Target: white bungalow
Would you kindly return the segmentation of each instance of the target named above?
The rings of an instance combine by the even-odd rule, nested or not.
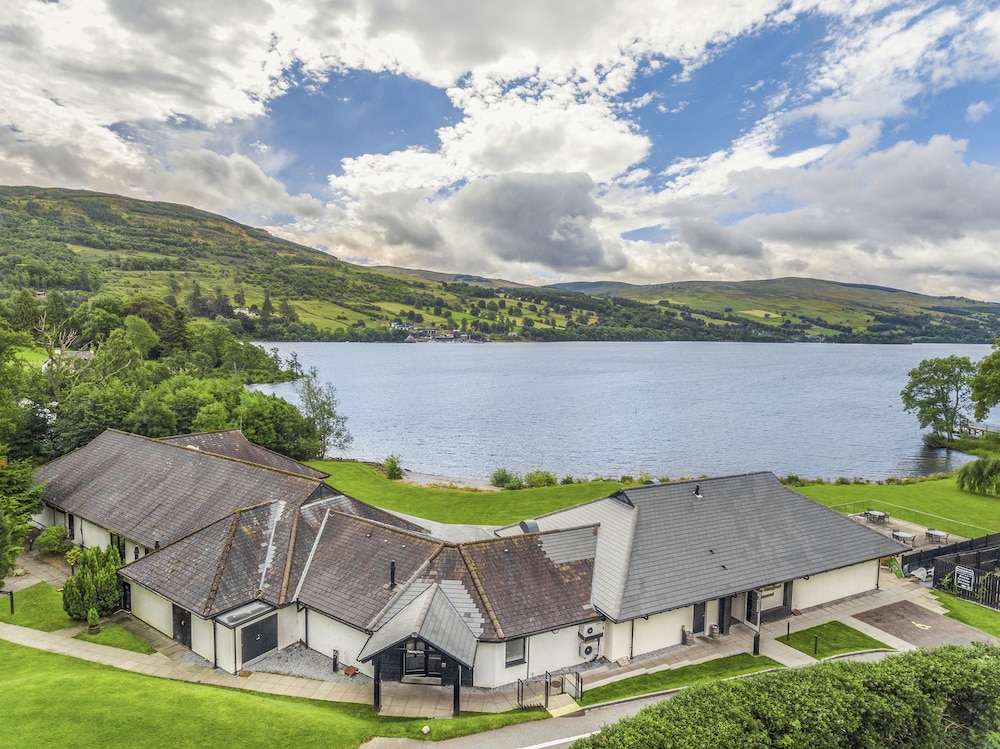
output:
[[[66,523],[77,543],[118,545],[129,564],[120,571],[128,589],[124,605],[136,616],[195,651],[220,669],[234,674],[269,652],[299,642],[375,678],[375,706],[379,706],[382,680],[414,680],[455,686],[456,711],[460,685],[495,687],[602,658],[632,657],[680,644],[685,634],[713,631],[724,637],[736,622],[752,629],[793,612],[877,588],[880,558],[900,553],[905,547],[783,486],[770,472],[642,486],[503,528],[486,540],[457,543],[439,539],[410,522],[336,492],[315,470],[265,451],[257,453],[237,431],[155,440],[109,430],[90,444],[41,468],[36,478],[46,486],[41,524]]]

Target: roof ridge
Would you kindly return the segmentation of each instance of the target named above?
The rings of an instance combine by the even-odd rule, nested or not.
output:
[[[280,605],[287,603],[286,599],[290,578],[298,527],[301,515],[301,505],[293,511],[292,526],[289,540],[286,552],[286,561],[278,600]]]
[[[426,617],[432,603],[435,597],[440,590],[439,584],[435,582],[430,584],[426,590],[420,594],[420,596],[427,596],[420,609],[415,618],[415,623],[413,633],[415,635],[419,635],[423,622]]]
[[[297,600],[300,596],[302,587],[306,579],[324,530],[331,511],[327,509],[314,539],[313,544],[301,574],[293,597]]]
[[[233,512],[230,528],[224,548],[220,558],[219,564],[207,597],[205,606],[203,610],[203,616],[207,617],[210,613],[214,605],[214,600],[218,592],[235,536],[239,520],[239,511]]]
[[[468,550],[464,545],[459,545],[458,549],[469,573],[478,594],[483,602],[487,614],[498,635],[501,640],[506,639],[493,606],[478,575],[476,565]]]
[[[389,599],[386,603],[375,615],[369,623],[366,629],[374,631],[378,624],[387,613],[398,601],[402,596],[404,592],[408,591],[418,579],[420,574],[430,566],[430,562],[438,555],[443,547],[440,543],[437,549],[422,562],[408,579],[402,583],[397,585],[395,591],[390,595]],[[422,591],[418,596],[423,594]]]

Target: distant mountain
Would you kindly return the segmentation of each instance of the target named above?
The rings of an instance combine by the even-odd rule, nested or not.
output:
[[[0,187],[0,312],[13,319],[9,300],[23,288],[42,294],[59,290],[72,307],[102,292],[122,296],[147,295],[186,309],[191,315],[216,319],[259,340],[402,340],[408,336],[429,337],[436,331],[454,331],[466,337],[499,340],[683,340],[904,342],[990,342],[1000,334],[1000,305],[952,297],[938,298],[876,286],[794,278],[735,282],[697,281],[650,285],[584,281],[537,288],[499,279],[403,268],[359,266],[214,214],[180,205],[84,191],[27,187]]]
[[[391,266],[375,265],[377,266],[363,266],[373,270],[410,276],[444,283],[465,284],[497,289],[531,288],[531,286],[501,279],[493,279],[475,275],[440,272],[427,270],[413,269]]]

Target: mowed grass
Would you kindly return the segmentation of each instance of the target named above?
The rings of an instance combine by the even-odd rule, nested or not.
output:
[[[780,636],[778,640],[801,652],[818,659],[822,659],[841,654],[888,648],[886,644],[838,621],[832,621],[827,623],[796,632],[792,632],[790,636]]]
[[[919,481],[903,484],[813,484],[795,488],[795,490],[828,506],[871,500],[877,500],[929,514],[947,518],[994,531],[1000,531],[1000,499],[971,493],[959,490],[953,476],[940,479]]]
[[[94,635],[88,634],[86,630],[77,635],[75,639],[144,654],[151,654],[156,652],[152,646],[123,627],[115,623],[101,626],[100,632]]]
[[[585,691],[580,704],[586,706],[694,685],[698,683],[728,678],[781,667],[781,664],[765,656],[755,656],[744,653],[691,665],[628,678],[590,690]]]
[[[505,525],[611,494],[621,488],[622,483],[610,481],[596,481],[542,488],[510,491],[474,491],[426,488],[389,480],[370,466],[352,461],[313,461],[308,464],[331,475],[326,482],[347,495],[382,508],[444,523],[495,525]]]
[[[10,616],[10,602],[7,596],[0,597],[0,621],[19,626],[50,632],[81,624],[67,615],[62,606],[62,594],[47,582],[41,582],[14,593],[14,615]]]
[[[547,716],[544,711],[517,711],[500,715],[464,714],[452,720],[379,718],[369,705],[324,702],[241,691],[150,677],[0,641],[0,685],[4,698],[2,745],[14,747],[43,746],[104,749],[126,743],[180,748],[214,746],[272,749],[276,747],[355,749],[372,736],[423,738],[422,726],[431,725],[430,740],[461,736]],[[59,700],[58,714],[77,718],[64,720],[42,706],[50,705],[56,694]]]
[[[947,610],[946,616],[993,636],[1000,637],[1000,612],[962,599],[940,590],[934,589],[930,591]]]

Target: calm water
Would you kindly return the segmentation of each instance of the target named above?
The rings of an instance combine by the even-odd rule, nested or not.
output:
[[[396,453],[405,469],[458,477],[486,478],[499,466],[521,473],[537,468],[578,478],[648,474],[654,477],[717,475],[769,470],[780,476],[880,479],[952,470],[969,459],[966,455],[925,449],[916,417],[903,411],[899,395],[910,369],[926,358],[966,355],[976,362],[991,351],[987,345],[918,345],[906,346],[675,342],[646,343],[450,344],[266,343],[286,357],[294,351],[305,368],[316,366],[322,380],[334,384],[354,442],[343,456],[378,461]],[[294,401],[292,386],[278,385],[265,388]]]

